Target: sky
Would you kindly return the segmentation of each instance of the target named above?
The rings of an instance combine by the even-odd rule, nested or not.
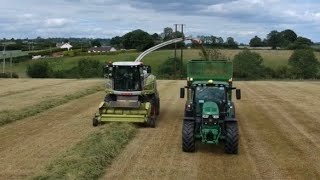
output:
[[[316,0],[174,0],[58,0],[0,0],[0,39],[5,38],[35,38],[39,36],[44,38],[51,37],[67,37],[110,38],[117,36],[121,36],[128,32],[137,29],[141,29],[151,34],[156,33],[161,33],[165,27],[174,27],[174,23],[181,24],[185,24],[185,34],[194,36],[201,35],[211,35],[220,36],[225,39],[230,36],[240,43],[248,43],[252,37],[256,35],[264,39],[271,30],[276,30],[281,31],[287,29],[293,29],[299,36],[303,36],[311,39],[315,42],[320,42],[320,1]]]

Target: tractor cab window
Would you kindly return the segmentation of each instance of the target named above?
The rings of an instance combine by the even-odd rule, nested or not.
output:
[[[141,74],[139,66],[117,66],[115,67],[114,68],[114,76],[113,74],[114,82],[114,89],[120,91],[140,91],[141,89]]]
[[[197,105],[197,112],[201,112],[200,111],[199,101],[206,102],[213,102],[217,103],[218,106],[221,106],[224,101],[225,95],[225,89],[224,87],[206,86],[197,86],[195,90],[195,101]]]

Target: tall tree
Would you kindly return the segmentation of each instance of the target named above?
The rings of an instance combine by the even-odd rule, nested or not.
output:
[[[264,76],[263,72],[264,72],[265,67],[263,65],[263,59],[260,54],[256,53],[257,52],[252,52],[249,50],[243,50],[234,56],[233,62],[234,68],[234,76],[238,78],[243,78],[256,79]]]
[[[151,35],[144,31],[139,29],[137,29],[122,36],[122,43],[125,49],[137,49],[138,51],[142,51],[147,49],[153,46],[154,45],[154,41]]]
[[[101,47],[101,45],[100,41],[99,41],[96,39],[92,41],[91,44],[93,46]]]
[[[259,47],[263,46],[263,44],[261,38],[260,38],[257,36],[255,36],[255,37],[251,39],[249,43],[250,47]]]
[[[169,40],[173,38],[174,37],[173,34],[173,29],[169,27],[164,28],[164,32],[163,30],[164,35],[163,39],[166,41],[167,40]]]
[[[281,41],[280,38],[281,40],[281,36],[279,32],[275,30],[271,31],[267,36],[267,39],[268,45],[272,47],[272,49],[276,49],[277,45],[278,47]]]
[[[282,30],[281,35],[284,40],[287,40],[292,43],[297,39],[297,35],[294,31],[290,29],[287,29],[283,31]]]
[[[110,40],[110,44],[119,48],[121,45],[121,37],[117,36],[115,37],[114,37]]]
[[[237,41],[236,43],[233,37],[228,37],[226,41],[226,47],[229,48],[237,48]]]
[[[225,42],[224,41],[222,37],[218,37],[217,39],[217,43],[220,45],[221,45]]]
[[[297,49],[299,50],[295,50],[289,59],[288,63],[289,67],[289,69],[294,78],[314,78],[316,77],[318,72],[319,72],[319,63],[315,56],[315,55],[312,49]]]

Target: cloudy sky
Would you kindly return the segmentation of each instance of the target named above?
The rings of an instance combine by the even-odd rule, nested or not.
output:
[[[76,37],[109,38],[117,35],[121,36],[127,32],[137,29],[142,29],[150,33],[161,33],[164,27],[173,27],[173,24],[180,23],[186,24],[186,35],[212,35],[221,36],[225,38],[229,36],[235,37],[236,41],[246,43],[255,35],[265,38],[267,33],[274,29],[279,31],[290,28],[294,30],[298,35],[307,37],[316,42],[320,42],[320,2],[317,0],[175,0],[67,0],[0,0],[1,4],[0,9],[0,38],[33,38],[38,36],[45,37]]]

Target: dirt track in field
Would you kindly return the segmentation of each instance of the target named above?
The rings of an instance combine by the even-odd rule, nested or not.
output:
[[[223,146],[213,146],[197,143],[197,153],[183,153],[181,149],[181,132],[183,111],[185,100],[179,98],[179,88],[185,85],[185,81],[158,81],[161,100],[161,113],[157,128],[139,128],[137,135],[107,169],[103,179],[253,179],[320,179],[320,114],[319,110],[320,104],[320,82],[242,82],[236,83],[237,87],[242,89],[242,100],[236,102],[236,107],[240,130],[240,150],[239,155],[224,155]],[[79,99],[49,110],[32,117],[0,127],[0,179],[24,179],[42,171],[44,167],[58,156],[95,130],[91,125],[91,119],[97,105],[103,98],[104,94],[101,92]],[[38,87],[28,87],[40,90],[42,85]],[[17,84],[10,82],[12,86]]]

